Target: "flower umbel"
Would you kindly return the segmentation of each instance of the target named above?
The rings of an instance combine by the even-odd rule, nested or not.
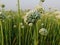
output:
[[[29,23],[29,26],[32,26],[33,24],[34,23]]]
[[[24,22],[27,24],[31,23],[35,23],[39,18],[40,20],[40,14],[37,10],[33,10],[29,12],[28,12],[24,18]]]
[[[39,31],[40,34],[44,36],[46,36],[48,33],[47,29],[43,28],[42,27]]]
[[[16,25],[13,26],[14,28],[18,26]]]
[[[0,13],[0,19],[5,19],[5,15],[1,12]]]
[[[21,21],[20,25],[23,30],[24,26],[22,22]]]

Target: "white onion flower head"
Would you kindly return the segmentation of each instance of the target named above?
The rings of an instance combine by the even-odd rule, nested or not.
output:
[[[29,23],[29,26],[32,26],[33,24],[34,23]]]
[[[5,20],[2,20],[2,22],[5,22]]]
[[[56,19],[60,19],[60,15],[56,15]]]
[[[43,26],[45,24],[43,23],[40,25]]]
[[[22,22],[21,21],[20,25],[23,30],[24,26]]]
[[[55,11],[54,13],[58,15],[60,15],[60,11]]]
[[[14,25],[13,28],[14,26],[14,28],[18,26]]]
[[[39,5],[38,5],[35,7],[35,11],[37,9],[41,9],[43,7]]]
[[[27,15],[26,15],[22,18],[24,18],[24,21],[27,25]]]
[[[24,25],[22,25],[21,27],[23,30],[24,26]]]
[[[44,9],[41,5],[37,5],[35,8],[35,10],[37,10],[39,12],[43,11]]]
[[[24,18],[24,21],[27,25],[28,23],[32,23],[36,22],[36,20],[40,18],[40,13],[35,10],[32,10],[27,13],[26,14]]]
[[[8,15],[7,18],[11,18],[11,15]]]
[[[1,20],[5,19],[5,15],[1,12],[0,13],[0,18]]]
[[[20,23],[20,25],[23,25],[23,23]]]
[[[31,11],[27,12],[25,16],[23,18],[25,23],[28,24],[27,19],[28,15],[32,13],[34,11]]]
[[[48,33],[47,29],[43,28],[42,27],[39,31],[39,32],[42,36],[46,36]]]
[[[26,15],[32,14],[34,11],[35,10],[32,10],[28,12],[27,11]]]

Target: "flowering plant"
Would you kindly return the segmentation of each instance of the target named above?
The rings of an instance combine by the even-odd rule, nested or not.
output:
[[[33,10],[33,11],[28,12],[24,18],[24,22],[28,24],[30,23],[34,23],[40,18],[40,14],[37,10]]]

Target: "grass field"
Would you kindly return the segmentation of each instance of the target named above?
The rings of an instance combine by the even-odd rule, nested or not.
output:
[[[47,12],[43,10],[39,9],[38,8],[38,12],[34,11],[36,10],[32,11],[27,10],[29,11],[25,11],[19,10],[19,5],[18,6],[18,11],[13,11],[9,10],[11,11],[6,11],[2,9],[2,11],[0,13],[0,45],[60,45],[60,12],[59,11],[55,11],[51,12],[53,11],[49,12],[51,11]],[[28,15],[27,17],[23,17],[27,15]],[[17,3],[19,4],[19,2]]]

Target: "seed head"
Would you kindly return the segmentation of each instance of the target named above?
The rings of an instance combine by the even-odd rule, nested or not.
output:
[[[39,31],[40,34],[44,36],[46,36],[48,33],[47,29],[43,28],[42,27]]]
[[[20,23],[21,27],[23,24],[24,23]]]
[[[13,16],[9,15],[8,14],[7,18],[11,18]]]
[[[44,24],[45,23],[40,24],[43,26]]]
[[[24,22],[27,24],[31,23],[35,23],[40,17],[40,13],[36,10],[32,10],[28,12],[24,18]]]
[[[24,27],[25,26],[21,26],[22,30]]]
[[[60,19],[60,15],[56,15],[56,19]]]
[[[14,26],[14,28],[18,26],[14,25],[13,28]]]
[[[5,22],[5,20],[2,20],[2,22]]]
[[[32,26],[33,24],[34,23],[29,23],[29,26]]]

